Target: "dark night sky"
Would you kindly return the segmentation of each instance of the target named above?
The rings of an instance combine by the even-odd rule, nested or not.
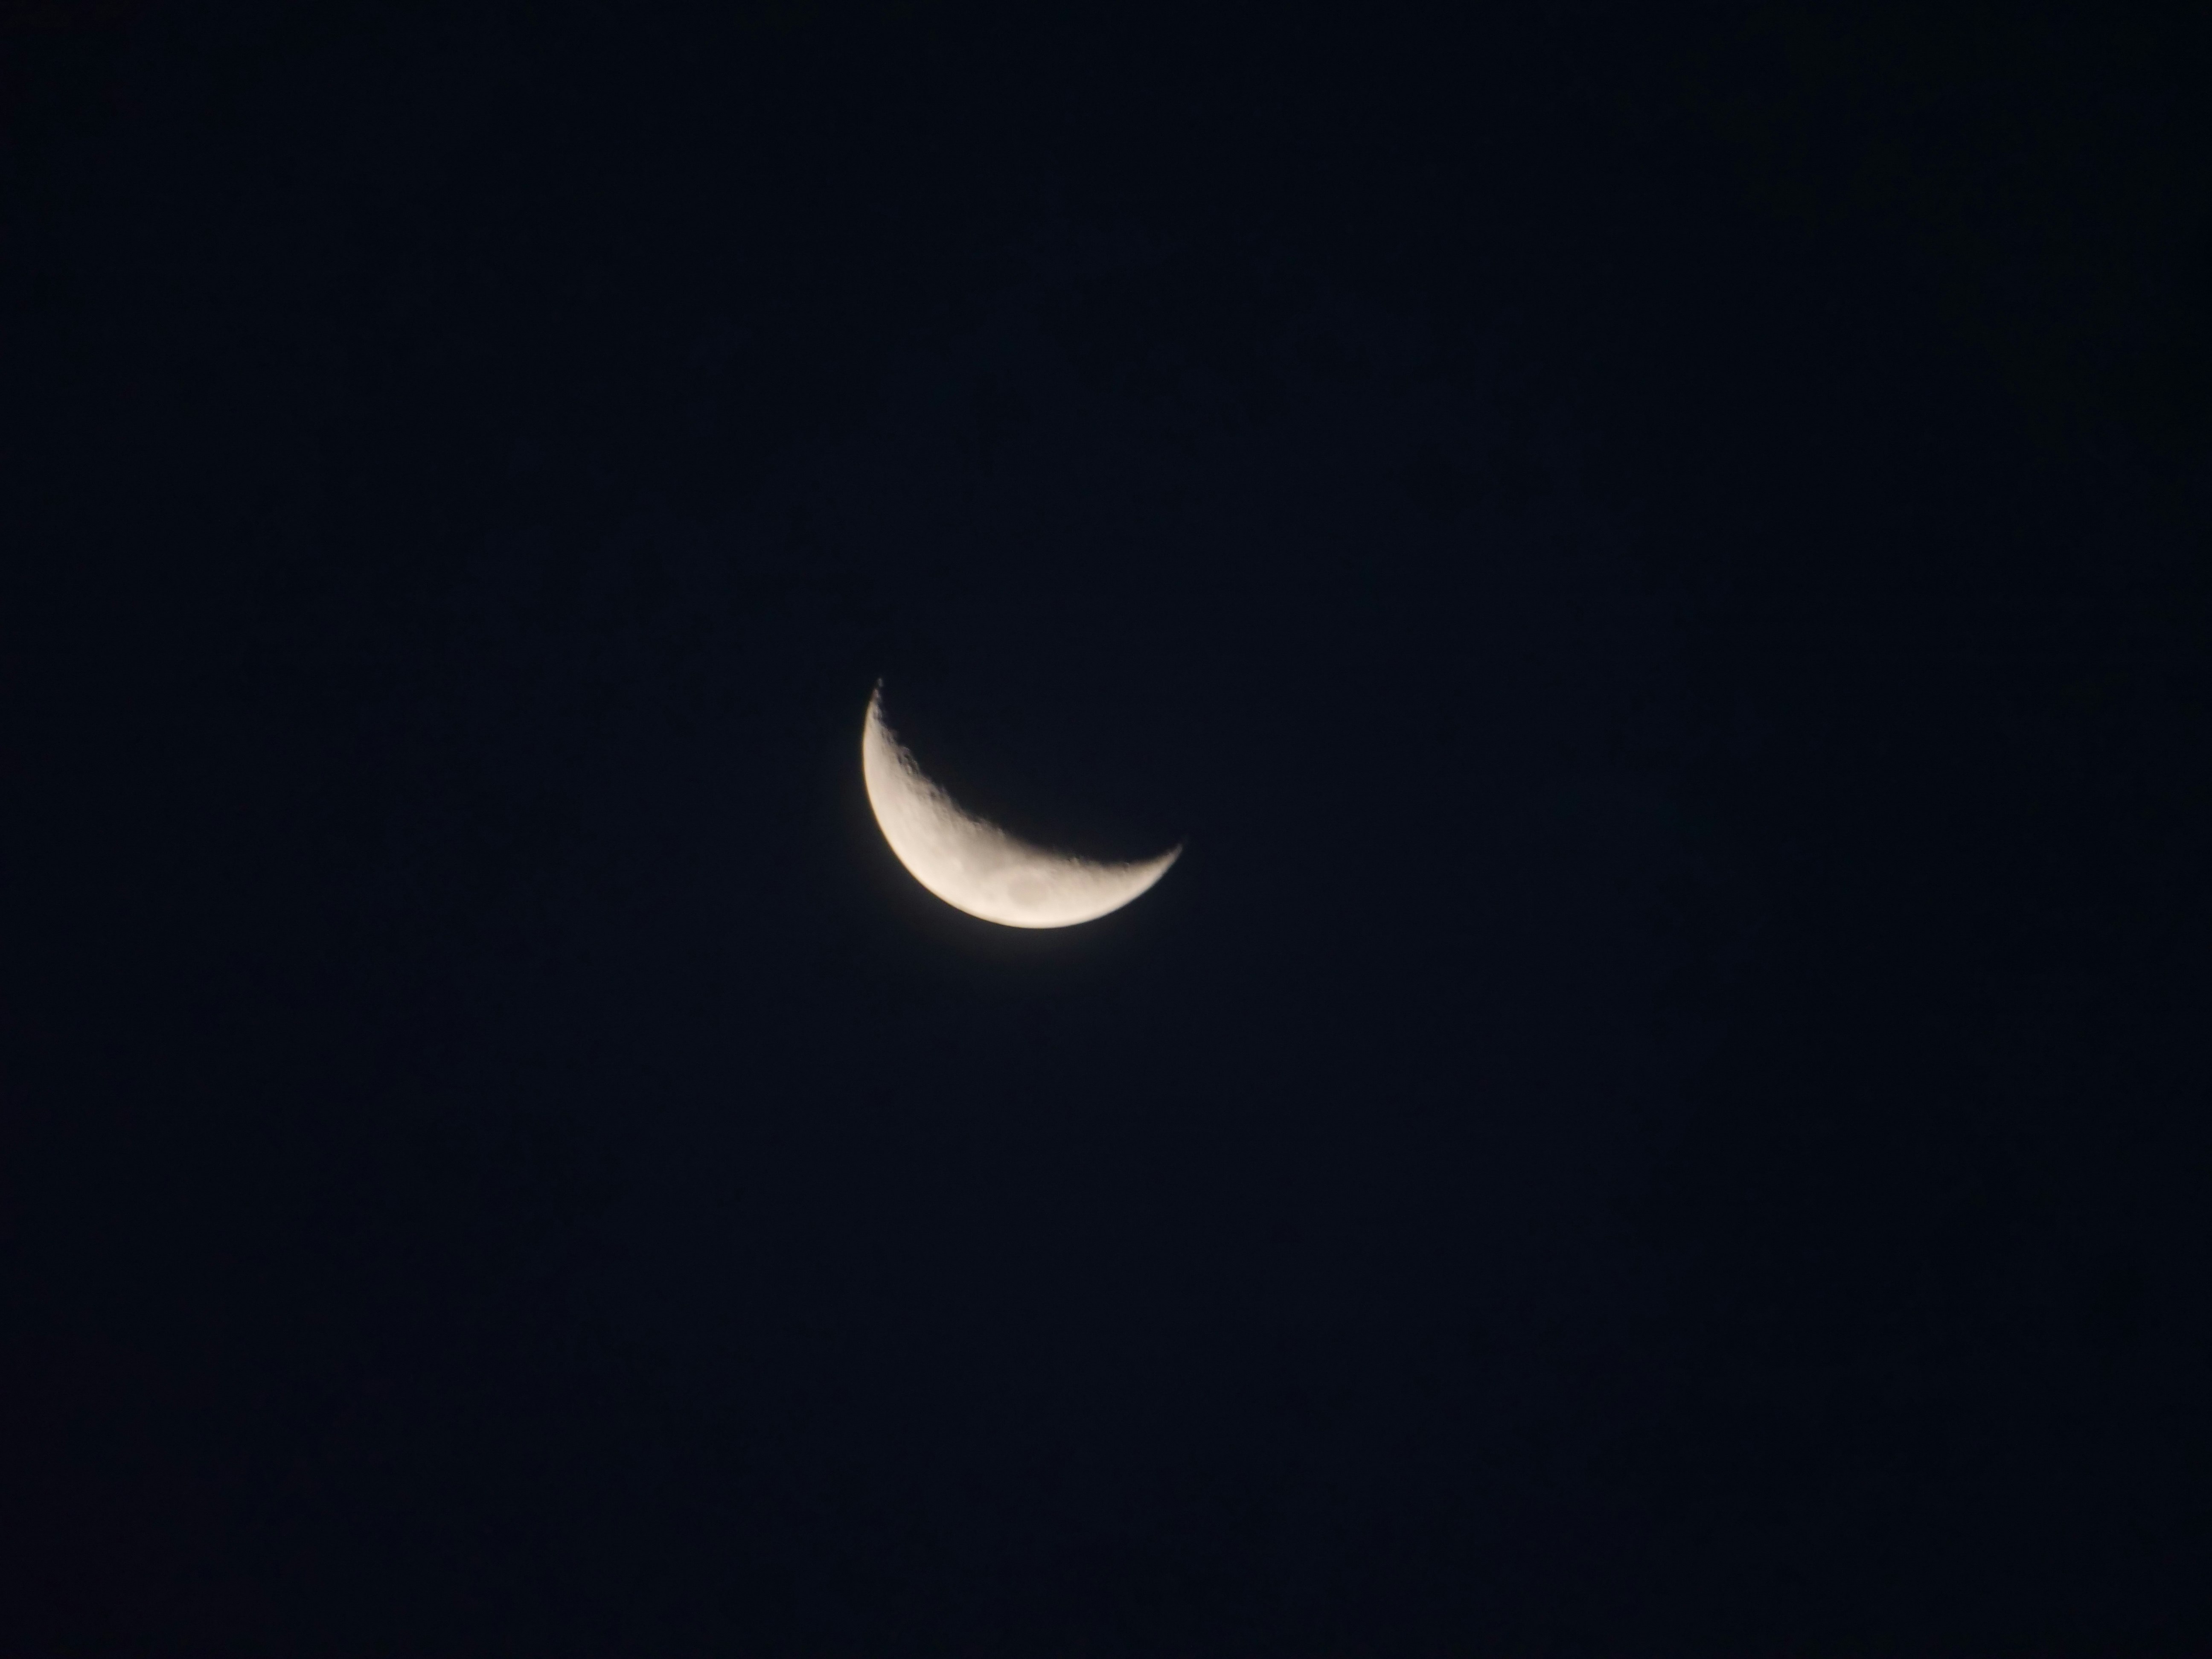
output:
[[[1300,13],[821,7],[45,5],[0,21],[0,529],[7,716],[4,1432],[0,1647],[23,1654],[2201,1654],[2212,1641],[2212,150],[2203,22],[1928,5],[1503,9],[1420,28]],[[1152,894],[1091,926],[1026,934],[952,913],[900,871],[867,817],[856,745],[879,675],[901,731],[958,798],[1022,831],[1104,857],[1189,848]]]

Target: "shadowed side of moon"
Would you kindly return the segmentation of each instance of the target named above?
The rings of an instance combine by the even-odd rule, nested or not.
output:
[[[895,855],[929,892],[968,914],[1005,926],[1034,928],[1061,927],[1091,921],[1126,905],[1152,886],[1180,855],[1180,847],[1151,860],[1126,863],[1102,863],[1068,857],[1028,843],[963,810],[925,775],[884,720],[880,687],[870,701],[862,739],[863,776],[872,812]]]

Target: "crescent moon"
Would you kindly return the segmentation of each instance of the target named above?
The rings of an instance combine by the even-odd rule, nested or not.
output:
[[[1032,845],[964,811],[926,775],[884,720],[880,686],[869,702],[861,744],[863,776],[872,811],[890,847],[906,869],[932,894],[965,913],[1004,926],[1029,928],[1059,928],[1093,920],[1127,905],[1152,886],[1180,855],[1181,846],[1146,861],[1105,864],[1070,857]]]

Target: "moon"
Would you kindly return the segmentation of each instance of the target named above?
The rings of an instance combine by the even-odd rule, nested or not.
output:
[[[1067,856],[1028,843],[963,810],[924,774],[884,720],[879,685],[868,705],[861,744],[863,779],[875,819],[900,863],[933,895],[969,915],[1009,927],[1056,928],[1086,922],[1123,907],[1149,890],[1179,857],[1181,846],[1148,860],[1104,864]]]

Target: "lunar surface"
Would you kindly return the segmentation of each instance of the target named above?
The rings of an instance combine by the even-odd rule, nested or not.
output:
[[[958,909],[994,923],[1026,928],[1060,927],[1088,921],[1126,905],[1152,886],[1180,854],[1180,847],[1151,860],[1126,863],[1100,863],[1062,855],[1030,844],[966,811],[925,775],[884,720],[880,687],[868,707],[861,746],[864,780],[874,817],[900,863],[930,892]]]

